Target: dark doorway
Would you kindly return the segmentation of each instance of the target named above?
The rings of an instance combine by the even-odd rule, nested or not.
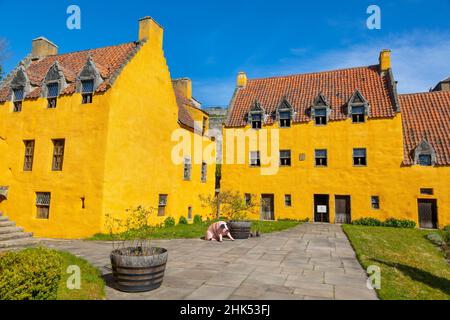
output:
[[[437,200],[431,199],[419,199],[418,202],[419,218],[419,222],[420,228],[429,229],[437,229],[438,224],[437,213]]]
[[[274,195],[272,194],[263,194],[261,197],[261,219],[264,220],[271,220],[269,221],[275,220],[274,211]]]
[[[314,204],[315,222],[328,223],[330,222],[329,213],[329,195],[314,195]]]
[[[335,223],[338,224],[350,224],[351,222],[351,197],[349,196],[336,196],[335,199]]]

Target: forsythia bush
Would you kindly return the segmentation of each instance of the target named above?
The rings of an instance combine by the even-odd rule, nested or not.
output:
[[[57,296],[58,285],[61,278],[62,263],[62,259],[55,251],[39,248],[37,249],[29,249],[18,252],[10,252],[0,256],[0,300],[55,300]]]

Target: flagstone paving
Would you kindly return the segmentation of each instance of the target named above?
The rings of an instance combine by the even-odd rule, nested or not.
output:
[[[264,235],[262,237],[223,243],[209,242],[198,239],[154,240],[152,245],[166,248],[169,252],[169,259],[162,287],[152,292],[135,294],[129,294],[118,291],[113,288],[109,255],[112,249],[112,243],[103,242],[52,240],[43,240],[44,244],[49,247],[70,252],[86,259],[101,270],[107,282],[106,294],[108,299],[116,300],[131,299],[141,300],[146,299],[178,300],[182,299],[195,300],[287,300],[334,299],[357,300],[377,300],[376,292],[367,288],[367,275],[360,265],[350,244],[340,226],[324,224],[305,224],[282,232]]]

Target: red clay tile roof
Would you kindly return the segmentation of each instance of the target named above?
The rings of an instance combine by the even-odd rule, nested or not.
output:
[[[179,123],[190,128],[194,129],[195,122],[186,108],[185,105],[193,105],[192,101],[191,101],[185,97],[182,93],[177,90],[174,89],[176,97],[178,108],[179,113],[178,114]]]
[[[77,76],[85,65],[89,56],[91,56],[97,67],[104,81],[97,89],[96,92],[101,92],[105,91],[111,86],[115,73],[121,69],[127,62],[132,55],[139,49],[139,43],[135,42],[125,44],[94,49],[64,54],[54,55],[48,56],[38,60],[32,61],[26,69],[27,74],[34,89],[25,98],[37,98],[40,96],[42,83],[48,71],[55,61],[58,61],[60,65],[68,83],[68,87],[61,94],[71,94],[75,92],[75,81]],[[7,84],[0,89],[0,103],[8,100],[10,91]]]
[[[450,92],[430,92],[426,93],[399,95],[403,118],[404,146],[404,161],[405,165],[413,165],[413,160],[412,156],[416,147],[425,139],[434,149],[436,153],[436,165],[450,165]]]
[[[240,127],[246,125],[245,117],[256,99],[269,115],[276,110],[285,97],[296,113],[294,122],[307,122],[311,120],[307,111],[321,91],[333,109],[329,120],[345,120],[348,116],[344,113],[344,108],[351,97],[357,89],[368,101],[371,107],[370,118],[386,118],[395,116],[396,105],[391,88],[389,76],[381,76],[379,72],[379,65],[362,67],[315,73],[249,80],[245,88],[238,88],[235,97],[230,107],[230,113],[226,123],[227,127]],[[265,124],[272,124],[274,119],[270,116]]]

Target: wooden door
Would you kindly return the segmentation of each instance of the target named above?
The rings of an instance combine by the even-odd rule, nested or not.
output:
[[[419,222],[420,228],[431,229],[436,229],[438,224],[437,217],[437,202],[436,200],[426,199],[420,199],[418,200]]]
[[[330,222],[329,215],[329,195],[315,195],[314,198],[314,208],[315,222],[328,223]]]
[[[351,222],[351,197],[349,196],[336,196],[335,199],[335,223],[338,224],[350,224]]]
[[[272,194],[264,194],[262,195],[261,208],[261,219],[264,220],[268,220],[270,221],[275,220],[274,213],[274,195]]]

